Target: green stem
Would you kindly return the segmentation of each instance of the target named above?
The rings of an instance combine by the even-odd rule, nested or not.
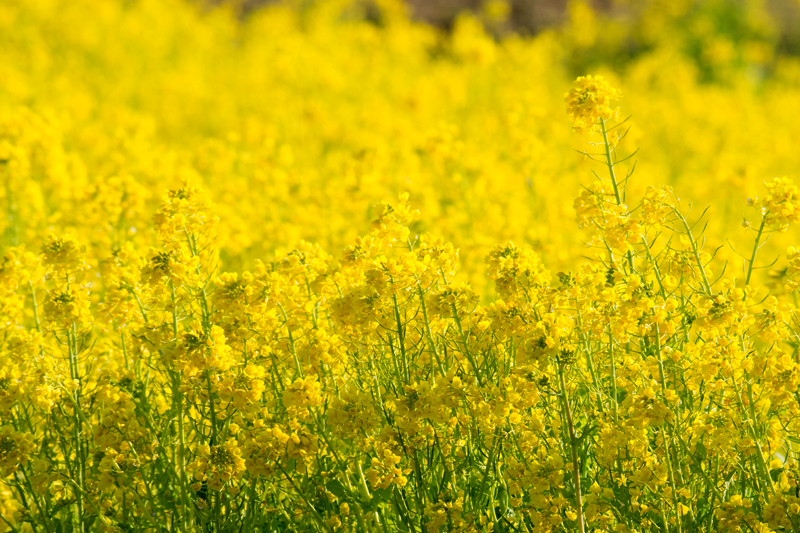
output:
[[[613,335],[609,326],[609,350],[611,362],[611,372],[612,382],[613,398],[614,418],[615,424],[619,425],[619,412],[618,393],[617,386],[616,367],[614,351],[614,346]]]
[[[183,408],[182,377],[180,371],[175,371],[173,377],[173,393],[175,405],[175,409],[178,422],[179,445],[177,466],[180,477],[181,513],[179,522],[181,532],[186,533],[187,529],[188,506],[186,494],[188,483],[185,469],[186,461],[186,444],[184,422]],[[170,282],[172,301],[173,333],[176,344],[178,340],[177,307],[174,283]]]
[[[763,232],[767,218],[768,212],[765,212],[762,216],[761,223],[757,233],[751,257],[749,263],[748,271],[746,275],[745,286],[749,285],[752,273],[754,268],[755,260],[759,247],[760,242]]]
[[[209,397],[210,420],[212,433],[211,440],[212,445],[220,445],[218,433],[218,429],[216,411],[213,395],[214,394],[210,378],[210,372],[206,370],[206,384]]]
[[[689,240],[694,258],[700,272],[703,284],[709,297],[713,294],[706,272],[699,255],[699,249],[697,243],[692,234],[688,223],[681,213],[676,209],[673,211],[682,223],[684,227],[686,236]]]
[[[181,530],[184,533],[187,529],[188,507],[186,491],[188,484],[186,469],[186,441],[183,411],[183,394],[181,390],[181,378],[179,374],[176,385],[178,390],[177,408],[179,440],[178,461],[178,468],[180,473],[181,493],[181,503],[182,509],[180,522]]]
[[[716,461],[714,474],[715,480],[712,486],[713,489],[711,497],[711,502],[709,506],[709,510],[707,524],[707,532],[711,533],[713,524],[714,509],[715,501],[717,497],[716,484],[716,480],[718,472],[719,466],[719,456],[717,456]]]
[[[478,381],[479,387],[483,388],[483,381],[480,370],[468,347],[467,340],[455,304],[451,304],[451,308],[453,313],[453,317],[456,323],[461,340],[464,352],[464,355],[473,367],[476,377]]]
[[[682,521],[680,511],[680,505],[678,500],[677,487],[675,480],[674,471],[670,454],[670,447],[665,438],[665,459],[667,463],[668,472],[670,481],[673,504],[678,533],[682,533]],[[657,323],[654,328],[655,338],[655,349],[658,357],[659,373],[662,391],[662,395],[666,392],[667,388],[662,356],[661,351],[660,335]],[[673,423],[668,423],[669,433],[672,448],[675,449],[674,428]],[[677,421],[677,416],[674,410],[670,409],[675,417]]]
[[[417,286],[422,311],[426,329],[427,338],[432,352],[436,360],[437,365],[441,375],[445,376],[446,373],[437,348],[433,338],[424,298],[424,294],[421,286]]]
[[[745,377],[747,381],[747,392],[749,405],[749,409],[751,417],[749,422],[753,435],[754,440],[758,453],[758,457],[760,461],[760,465],[767,487],[772,495],[776,493],[769,473],[769,469],[763,454],[760,442],[759,442],[755,428],[756,415],[755,410],[755,404],[752,392],[752,381],[748,372],[745,372]]]
[[[599,123],[603,139],[605,151],[606,164],[608,168],[610,177],[613,187],[617,205],[622,205],[623,201],[615,174],[614,165],[611,153],[611,150],[604,119],[599,117]]]
[[[405,348],[405,336],[403,332],[403,326],[400,315],[399,307],[396,295],[393,296],[394,311],[398,337],[399,346],[403,365],[405,372],[405,378],[408,383],[411,379],[410,374],[410,370]]]
[[[558,372],[560,395],[564,409],[569,431],[571,455],[573,475],[573,481],[575,488],[575,503],[578,516],[578,525],[580,533],[585,533],[584,519],[582,505],[582,496],[580,474],[580,467],[577,448],[578,444],[575,432],[572,415],[567,395],[565,381],[563,375],[563,367],[561,363],[558,363]]]
[[[768,467],[763,455],[763,451],[759,442],[758,435],[755,428],[755,412],[752,394],[752,390],[749,384],[750,380],[749,373],[745,372],[744,376],[748,384],[748,392],[749,410],[750,420],[746,419],[744,404],[741,392],[734,378],[733,382],[737,403],[746,425],[749,430],[756,448],[756,467],[763,483],[772,495],[775,491],[769,474]]]
[[[77,463],[75,473],[77,478],[75,482],[80,490],[76,494],[76,500],[78,516],[78,531],[82,533],[85,531],[84,524],[84,503],[83,499],[84,485],[86,469],[82,438],[83,424],[81,413],[81,403],[80,391],[81,387],[79,366],[77,353],[76,328],[74,322],[67,336],[70,372],[70,376],[73,381],[74,387],[73,393],[74,431],[73,437],[75,442],[75,452]]]
[[[320,527],[328,533],[332,533],[322,517],[316,509],[311,504],[306,497],[304,492],[297,485],[291,475],[283,467],[278,461],[276,464],[283,474],[286,479],[288,480],[311,514]]]
[[[490,451],[487,462],[476,499],[474,501],[472,507],[473,512],[478,508],[475,506],[482,505],[482,499],[489,473],[493,470],[493,464],[495,452],[498,447],[497,441],[498,437],[497,430],[494,435]]]
[[[623,194],[617,180],[614,168],[615,164],[612,157],[611,147],[608,138],[605,122],[604,118],[599,118],[599,123],[604,143],[606,164],[612,184],[617,205],[623,205],[624,201]],[[632,251],[627,251],[627,260],[632,273],[634,269],[634,257]]]

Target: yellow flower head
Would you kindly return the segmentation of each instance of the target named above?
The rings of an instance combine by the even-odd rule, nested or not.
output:
[[[72,236],[68,234],[62,237],[58,237],[51,235],[41,248],[44,265],[53,271],[58,273],[79,271],[85,269],[84,257],[85,247],[81,246]]]
[[[455,312],[460,317],[465,316],[472,312],[479,301],[477,294],[470,288],[468,284],[458,284],[456,285],[449,285],[436,292],[431,293],[428,298],[428,311],[433,315],[449,318],[453,317]]]
[[[0,431],[0,475],[6,476],[15,472],[21,464],[27,462],[35,447],[33,435],[16,431],[9,426],[5,426]]]
[[[214,241],[216,225],[218,220],[214,213],[210,202],[202,190],[188,178],[183,180],[182,186],[175,190],[169,190],[164,199],[160,208],[153,217],[155,228],[159,236],[167,246],[175,247],[184,241],[187,235],[191,235],[189,245],[197,251]]]
[[[197,449],[197,458],[188,466],[188,470],[192,471],[195,479],[199,481],[206,481],[210,489],[219,491],[224,489],[233,493],[238,492],[238,483],[245,471],[245,463],[241,456],[241,450],[235,440],[230,439],[218,446],[210,446],[206,444],[199,445]]]
[[[781,177],[764,184],[770,193],[761,203],[762,208],[766,210],[766,224],[771,227],[777,227],[783,230],[788,229],[788,224],[800,221],[800,191],[793,181],[785,177]]]
[[[567,112],[573,123],[576,130],[582,132],[591,131],[598,123],[599,119],[608,120],[619,111],[611,107],[611,102],[621,97],[621,92],[612,87],[600,76],[593,76],[589,75],[577,79],[572,90],[564,95],[567,106]]]
[[[70,288],[63,291],[55,290],[51,291],[44,303],[44,309],[45,319],[55,328],[69,328],[74,324],[79,328],[87,327],[92,322],[93,318],[91,313],[89,300],[85,292]]]
[[[321,395],[321,386],[314,375],[301,379],[297,379],[290,385],[286,389],[283,393],[283,404],[288,409],[294,408],[303,410],[308,407],[315,407],[321,404],[323,399]]]
[[[513,298],[519,291],[527,291],[532,288],[545,286],[550,280],[550,273],[544,269],[538,256],[530,246],[517,247],[510,242],[504,245],[497,245],[485,259],[488,276],[495,280],[497,293],[505,299]]]
[[[194,375],[200,372],[209,371],[226,371],[235,364],[231,348],[227,345],[224,331],[218,326],[212,326],[208,334],[197,330],[191,330],[184,333],[175,353],[173,363],[188,375]]]

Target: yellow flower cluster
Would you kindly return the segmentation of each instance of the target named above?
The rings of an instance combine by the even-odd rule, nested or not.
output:
[[[769,180],[764,200],[750,200],[762,217],[727,249],[715,248],[740,219],[741,198],[755,196],[757,181],[797,166],[797,61],[784,57],[769,79],[753,80],[753,68],[768,55],[735,48],[721,32],[702,58],[674,46],[681,20],[703,21],[705,6],[647,1],[626,43],[661,36],[627,64],[624,83],[637,128],[611,122],[619,96],[613,71],[579,78],[566,97],[568,118],[580,133],[595,133],[580,161],[561,97],[569,77],[558,57],[612,46],[596,29],[598,17],[585,2],[572,2],[566,24],[534,38],[492,39],[474,16],[459,17],[449,37],[411,20],[394,0],[332,0],[269,7],[242,20],[231,6],[201,11],[179,0],[33,0],[0,5],[0,226],[0,531],[430,532],[800,532],[800,314],[795,296],[800,282],[800,255],[793,246],[776,264],[769,287],[762,278],[774,251],[796,243],[800,196],[791,178]],[[643,146],[641,180],[622,142],[633,139]],[[493,1],[484,8],[487,24],[499,25],[509,6]],[[712,203],[711,217],[689,206]]]
[[[183,183],[194,182],[217,204],[215,231],[225,244],[218,257],[227,271],[253,270],[256,260],[310,241],[335,254],[366,232],[380,202],[406,192],[421,215],[410,228],[410,238],[424,232],[459,249],[460,275],[484,299],[492,295],[482,259],[499,241],[531,246],[554,271],[569,270],[571,258],[583,254],[581,233],[551,230],[574,216],[564,191],[578,190],[587,170],[571,149],[577,146],[561,105],[572,80],[560,58],[617,57],[613,48],[638,47],[642,52],[625,65],[625,95],[634,118],[640,172],[629,191],[640,196],[648,186],[670,185],[694,205],[720,205],[707,235],[720,245],[730,239],[738,250],[740,237],[723,230],[741,221],[741,196],[758,196],[763,178],[783,175],[800,164],[796,147],[798,103],[794,91],[800,70],[792,57],[772,61],[762,12],[750,1],[738,32],[708,6],[650,1],[637,3],[638,17],[606,34],[598,31],[602,19],[583,1],[572,2],[567,25],[532,38],[495,41],[473,17],[459,17],[450,37],[408,20],[402,6],[392,0],[375,1],[380,26],[360,17],[356,0],[330,0],[305,7],[272,5],[241,20],[227,8],[200,12],[182,0],[145,0],[129,6],[112,2],[35,0],[3,7],[0,17],[0,74],[5,81],[0,92],[0,201],[6,215],[0,218],[0,236],[4,245],[38,250],[54,230],[78,236],[93,274],[104,266],[96,262],[132,242],[150,246],[157,231],[173,231],[208,216],[180,211]],[[574,93],[575,103],[608,114],[620,75],[600,66],[601,76],[586,77]],[[165,189],[174,191],[156,229],[149,224]],[[792,243],[788,236],[774,235],[764,249],[776,255]],[[739,257],[727,246],[719,252],[733,264]],[[727,80],[724,86],[707,83],[707,73]],[[686,42],[687,27],[703,36],[696,42]],[[154,42],[142,43],[143,32],[160,36]]]
[[[599,128],[599,120],[606,121],[618,115],[618,110],[611,107],[611,103],[621,97],[620,91],[611,87],[605,79],[601,76],[594,77],[590,75],[577,79],[572,90],[564,96],[567,106],[567,112],[576,130],[582,132],[592,131]]]
[[[31,434],[14,431],[12,427],[8,426],[4,426],[0,431],[0,474],[7,476],[16,472],[20,464],[28,461],[31,453],[34,449],[33,437]]]
[[[199,445],[197,452],[197,457],[193,463],[187,466],[187,470],[192,473],[197,482],[191,486],[196,491],[201,491],[205,484],[207,488],[216,491],[226,490],[234,495],[238,493],[239,488],[237,483],[241,478],[245,470],[245,461],[240,457],[241,452],[235,440],[230,439],[222,444],[217,446]],[[202,508],[204,503],[199,503]]]
[[[797,223],[800,219],[800,189],[789,179],[783,176],[765,184],[768,193],[766,197],[761,200],[757,198],[748,202],[752,206],[761,208],[766,225],[785,231],[790,223]]]

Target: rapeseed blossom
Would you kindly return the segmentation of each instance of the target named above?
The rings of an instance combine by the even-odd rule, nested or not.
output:
[[[607,121],[618,114],[617,109],[610,107],[612,102],[621,98],[621,92],[611,86],[602,76],[594,76],[588,75],[577,79],[572,90],[564,96],[567,104],[567,112],[576,130],[582,132],[591,131],[596,128],[600,119]]]
[[[0,7],[0,63],[6,82],[0,90],[0,200],[3,255],[0,272],[0,531],[342,531],[581,532],[800,531],[798,311],[797,190],[791,177],[758,183],[796,166],[796,74],[787,59],[759,86],[734,57],[758,58],[752,36],[741,53],[719,32],[712,51],[694,59],[676,46],[683,16],[708,29],[703,9],[649,3],[628,38],[655,38],[619,78],[611,70],[580,77],[562,102],[569,79],[558,56],[614,47],[614,37],[597,31],[600,18],[585,2],[573,2],[567,25],[535,38],[492,39],[474,16],[459,17],[449,38],[412,21],[393,0],[375,1],[379,25],[339,1],[270,7],[242,22],[227,8],[198,13],[183,2],[35,1]],[[484,7],[486,22],[498,29],[509,7],[495,1]],[[760,221],[740,227],[742,200],[749,195]],[[636,174],[628,147],[635,140],[644,147]],[[625,123],[615,87],[634,119]],[[587,139],[590,145],[578,157],[570,147]],[[717,250],[723,235],[737,242]]]

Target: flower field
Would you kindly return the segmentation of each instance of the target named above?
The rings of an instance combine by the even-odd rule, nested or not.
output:
[[[201,6],[181,0],[7,0],[0,7],[0,532],[78,532],[582,532],[800,532],[800,250],[800,188],[800,59],[781,48],[773,20],[759,1],[612,2],[622,11],[595,12],[586,1],[570,1],[563,24],[527,38],[502,31],[509,5],[496,0],[456,19],[449,34],[411,19],[404,5],[393,0],[300,0],[269,5],[244,16],[233,6]]]

